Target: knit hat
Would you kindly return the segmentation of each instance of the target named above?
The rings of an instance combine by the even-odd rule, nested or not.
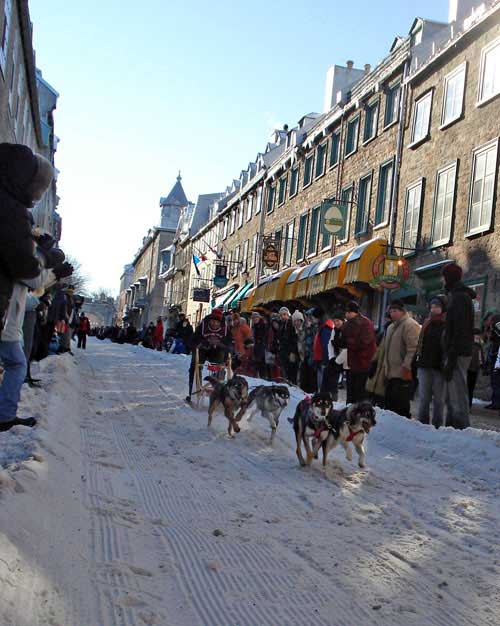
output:
[[[253,316],[251,317],[256,317],[261,318],[261,316],[259,312],[257,311],[252,311],[251,315]]]
[[[290,315],[290,312],[288,308],[286,307],[282,307],[279,309],[279,313],[280,315],[284,313]]]
[[[220,321],[222,321],[223,317],[223,313],[222,309],[218,308],[214,308],[211,313],[210,317],[213,319]]]
[[[292,315],[292,321],[294,321],[299,320],[304,321],[304,317],[302,313],[299,310],[295,310],[293,314]]]
[[[441,307],[442,311],[445,312],[447,307],[447,300],[446,296],[442,295],[437,295],[432,298],[429,303],[429,306],[434,304],[440,307]]]
[[[444,267],[442,274],[445,280],[446,284],[452,285],[460,281],[462,277],[462,268],[456,263],[452,262]]]
[[[344,311],[340,310],[337,310],[333,312],[332,319],[334,320],[336,319],[343,320],[345,319],[345,315]]]
[[[359,313],[359,304],[355,301],[353,300],[348,302],[346,307],[346,311],[349,312]]]
[[[406,311],[406,307],[404,302],[400,299],[396,299],[396,300],[390,302],[389,305],[389,310],[394,309],[396,309],[402,311]]]
[[[280,321],[279,313],[275,312],[272,312],[270,316],[271,321]]]

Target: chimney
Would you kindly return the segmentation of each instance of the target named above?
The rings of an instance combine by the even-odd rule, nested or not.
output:
[[[347,59],[346,64],[348,70],[352,70],[354,65],[354,62],[352,60],[348,60]]]
[[[367,64],[364,65],[364,69],[366,75],[367,74],[371,71],[371,65],[367,63]]]

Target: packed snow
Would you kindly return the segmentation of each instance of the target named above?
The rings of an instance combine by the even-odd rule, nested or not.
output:
[[[188,358],[90,339],[87,352],[50,358],[41,364],[42,389],[24,391],[21,416],[41,416],[38,428],[16,427],[0,436],[0,626],[199,626],[300,626],[307,623],[323,626],[498,626],[500,611],[500,432],[473,430],[434,429],[379,410],[376,427],[369,433],[366,470],[346,460],[341,448],[329,454],[326,471],[318,460],[309,468],[298,467],[292,428],[287,420],[304,394],[295,388],[271,449],[268,422],[257,417],[232,440],[227,437],[227,422],[221,413],[208,430],[206,410],[185,405]]]

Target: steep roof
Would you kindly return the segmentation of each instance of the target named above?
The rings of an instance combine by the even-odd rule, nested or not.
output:
[[[212,194],[205,194],[199,195],[193,215],[190,230],[192,235],[197,233],[199,229],[208,222],[210,217],[210,209],[214,202],[218,201],[222,195],[221,193],[214,193]]]
[[[180,171],[176,182],[170,192],[166,198],[160,198],[160,206],[171,205],[180,207],[184,207],[188,205],[188,201],[182,186],[181,181]]]

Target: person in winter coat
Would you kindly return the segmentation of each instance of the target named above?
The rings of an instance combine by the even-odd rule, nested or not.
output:
[[[317,392],[321,391],[323,387],[323,379],[330,357],[333,357],[333,347],[330,342],[333,330],[334,330],[334,324],[332,320],[327,318],[321,321],[324,316],[323,312],[318,311],[316,316],[319,321],[319,327],[314,340],[313,349],[313,358],[315,363],[317,379]]]
[[[238,373],[245,375],[252,375],[251,366],[251,362],[253,351],[253,341],[251,329],[244,319],[240,315],[238,312],[233,312],[231,316],[231,334],[235,352],[241,362],[238,368]]]
[[[304,359],[301,364],[300,373],[300,386],[303,391],[307,393],[315,393],[317,385],[317,378],[314,369],[314,360],[313,356],[314,339],[317,333],[318,327],[318,321],[314,315],[316,309],[310,308],[304,312]]]
[[[446,425],[461,429],[470,427],[470,412],[467,381],[467,372],[471,361],[474,332],[474,314],[473,299],[475,299],[475,292],[462,283],[462,268],[453,262],[444,267],[443,276],[448,297],[448,305],[444,335],[444,358],[443,373],[446,383],[446,404],[447,410]]]
[[[388,327],[385,342],[385,355],[384,359],[386,383],[385,402],[385,408],[408,418],[411,418],[410,403],[413,387],[412,363],[417,349],[420,330],[420,325],[408,315],[404,304],[400,299],[390,302],[389,313],[393,323]]]
[[[23,279],[33,279],[39,276],[42,268],[35,252],[32,233],[33,220],[29,209],[42,198],[53,177],[53,168],[49,161],[40,155],[35,154],[26,146],[18,144],[0,143],[0,330],[7,309],[14,282]]]
[[[251,327],[253,343],[253,347],[252,364],[257,374],[261,378],[266,378],[267,374],[267,369],[265,359],[266,348],[268,328],[265,320],[259,312],[253,310],[251,317],[252,326]]]
[[[301,387],[301,380],[300,376],[302,371],[305,358],[305,327],[304,316],[302,312],[296,309],[291,316],[293,325],[296,333],[297,341],[298,366],[297,369],[297,384]]]
[[[158,316],[154,330],[153,337],[153,345],[156,350],[161,351],[163,343],[163,337],[164,331],[162,318]]]
[[[474,330],[474,342],[472,348],[472,353],[471,362],[467,373],[467,377],[469,397],[469,406],[472,407],[473,397],[479,371],[483,367],[484,361],[484,353],[481,338],[481,333],[480,329],[476,328]]]
[[[204,318],[195,331],[191,339],[192,358],[189,373],[188,394],[185,401],[190,404],[194,379],[196,356],[196,352],[198,352],[198,364],[200,369],[206,361],[220,364],[224,363],[228,353],[234,351],[232,340],[224,319],[223,311],[216,307],[209,315]]]
[[[349,369],[347,373],[347,404],[356,403],[367,398],[366,384],[371,361],[376,351],[375,332],[374,326],[370,319],[360,314],[358,302],[352,301],[347,304],[346,316],[347,321],[343,326],[342,332],[347,350],[347,361]]]
[[[184,347],[183,353],[187,354],[191,353],[189,347],[193,333],[193,328],[190,322],[186,317],[184,313],[180,312],[179,315],[179,319],[175,327],[175,337],[181,341]]]
[[[281,378],[282,374],[279,361],[279,343],[280,317],[278,313],[272,313],[270,317],[270,323],[267,336],[265,358],[267,373],[267,378],[270,380],[276,380]]]
[[[147,348],[154,349],[154,340],[155,324],[152,322],[150,322],[145,329],[144,335],[142,341],[143,347]]]
[[[500,410],[500,370],[496,369],[497,356],[500,348],[500,314],[495,313],[491,313],[484,320],[485,327],[486,347],[485,373],[489,375],[492,394],[490,403],[483,408],[490,410]]]
[[[328,344],[328,362],[324,371],[322,385],[320,391],[330,392],[335,402],[338,398],[338,391],[339,377],[342,375],[345,364],[347,371],[347,351],[343,337],[342,330],[345,320],[343,311],[335,311],[332,317],[333,321],[333,326]]]
[[[443,360],[442,339],[445,326],[446,296],[436,296],[430,302],[430,315],[424,323],[420,333],[416,357],[416,363],[418,370],[418,417],[419,421],[426,424],[430,424],[430,408],[431,400],[433,405],[432,416],[432,424],[437,428],[443,425],[445,393],[445,383],[441,369]]]
[[[294,385],[297,381],[298,357],[297,335],[291,319],[290,310],[286,307],[282,307],[279,312],[280,318],[280,326],[278,335],[279,355],[279,361],[285,378]]]
[[[86,349],[86,345],[87,337],[90,331],[90,322],[88,318],[82,310],[79,319],[77,331],[78,340],[78,344],[77,348]]]

